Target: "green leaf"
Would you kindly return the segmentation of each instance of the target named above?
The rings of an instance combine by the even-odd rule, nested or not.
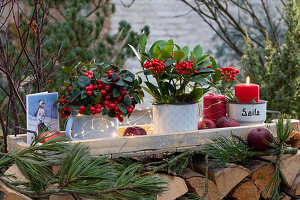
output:
[[[101,78],[101,80],[102,82],[107,84],[111,84],[111,80],[110,80],[107,78]]]
[[[133,82],[133,78],[129,76],[126,77],[122,79],[129,82]]]
[[[209,56],[211,55],[206,54],[208,55],[204,55],[199,58],[198,58],[196,62],[197,62],[197,64],[202,61],[204,60]]]
[[[113,80],[116,81],[118,79],[119,73],[115,72],[113,72],[112,77]]]
[[[153,92],[152,94],[151,89],[150,91],[147,87],[141,86],[141,88],[142,88],[155,99],[158,99],[158,95],[157,97]]]
[[[121,79],[119,80],[114,84],[116,84],[120,86],[124,86],[125,84],[123,80]]]
[[[196,63],[196,58],[193,51],[192,50],[191,55],[193,63]]]
[[[115,110],[109,110],[108,115],[110,117],[115,117],[116,115],[117,114],[113,111]]]
[[[78,79],[78,83],[81,88],[85,88],[86,86],[90,85],[91,81],[91,79],[85,76],[80,76]]]
[[[93,93],[96,97],[97,96],[101,95],[100,91],[98,90],[94,90]]]
[[[167,96],[168,98],[169,94],[169,91],[165,84],[165,82],[159,82],[159,83],[161,90],[162,96]]]
[[[94,60],[95,65],[100,66],[101,66],[105,63],[103,62],[99,62],[98,60]]]
[[[141,50],[144,51],[145,51],[147,42],[147,38],[144,32],[140,35],[139,41],[139,45]]]
[[[176,46],[177,50],[181,50],[181,47],[176,44],[173,44]]]
[[[77,89],[78,90],[75,90],[72,94],[70,98],[70,102],[72,103],[75,99],[79,97],[80,94],[81,96],[81,91]]]
[[[96,97],[95,102],[95,104],[97,104],[101,102],[102,97],[101,93],[100,95]]]
[[[159,60],[165,60],[169,59],[172,55],[173,49],[174,49],[174,45],[167,45],[161,49],[160,54],[158,57]]]
[[[171,93],[174,93],[172,94],[176,93],[176,88],[174,88],[174,86],[168,82],[165,82],[165,85]]]
[[[72,82],[72,88],[79,88],[79,84],[76,82]]]
[[[128,106],[132,104],[132,100],[130,96],[127,94],[124,96],[124,104]]]
[[[211,62],[207,60],[204,61],[199,64],[198,63],[198,68],[201,69],[210,65],[211,65]]]
[[[141,59],[139,53],[137,51],[132,45],[128,44],[133,51],[140,62],[141,62]]]
[[[119,104],[118,106],[121,112],[125,114],[127,114],[127,110],[125,105],[123,104]]]
[[[180,63],[183,59],[185,57],[185,53],[183,51],[177,50],[178,51],[174,51],[174,57],[176,61],[176,63]]]
[[[169,39],[166,43],[166,45],[170,45],[174,46],[174,42],[173,39]]]
[[[75,69],[72,67],[65,67],[61,69],[63,70],[61,71],[63,71],[70,74],[74,74],[75,73]]]
[[[139,103],[141,103],[141,101],[139,95],[136,93],[132,93],[132,97],[135,98],[133,99]]]
[[[194,77],[189,80],[192,82],[194,82],[198,84],[203,85],[207,84],[207,83],[206,79],[199,77]]]
[[[217,65],[215,59],[211,56],[209,59],[211,62],[212,69],[217,70]]]
[[[168,60],[164,63],[166,67],[170,66],[174,63],[174,59],[170,59]]]
[[[198,60],[201,56],[203,51],[202,47],[199,45],[198,45],[194,47],[193,52],[195,56],[196,61],[198,61]]]
[[[87,98],[87,94],[86,91],[81,91],[81,99],[83,99]]]
[[[156,85],[155,87],[151,82],[146,81],[145,83],[151,92],[157,96],[158,97],[160,97],[161,96],[157,88],[156,89]]]
[[[183,59],[184,60],[188,57],[189,53],[189,47],[187,46],[185,46],[181,49],[182,53],[183,51],[185,55]]]
[[[105,115],[109,112],[108,111],[107,107],[103,107],[102,110],[102,114]]]
[[[121,95],[122,94],[120,90],[115,88],[113,90],[113,97],[116,97]]]
[[[216,71],[210,68],[203,68],[199,70],[198,69],[197,74],[196,72],[193,76],[199,75],[210,74],[214,73]]]
[[[136,76],[138,77],[138,84],[142,84],[142,78],[140,76]]]
[[[203,90],[200,88],[196,88],[191,92],[191,96],[192,95],[195,102],[199,101],[203,95]]]
[[[162,47],[166,45],[166,41],[164,40],[159,40],[155,42],[154,42],[149,51],[150,56],[153,57],[154,50],[155,46],[157,46]]]
[[[160,50],[161,51],[159,46],[155,46],[153,52],[153,58],[158,58],[160,54]]]
[[[127,73],[124,73],[122,77],[123,79],[124,80],[128,82],[133,82],[134,78],[135,78],[134,74],[130,72],[125,72]]]

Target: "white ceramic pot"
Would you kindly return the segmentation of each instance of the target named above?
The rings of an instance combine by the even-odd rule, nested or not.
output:
[[[66,135],[69,139],[74,140],[95,139],[99,138],[103,138],[116,137],[118,132],[118,122],[116,118],[108,117],[106,114],[105,116],[101,114],[93,115],[84,115],[78,114],[78,111],[74,111],[71,116],[68,120],[66,126]]]
[[[266,119],[266,109],[267,101],[260,100],[260,102],[256,103],[228,103],[228,116],[238,121],[240,126],[254,125],[263,124]]]
[[[196,103],[194,104],[154,104],[153,107],[153,124],[154,134],[159,133],[173,133],[177,132],[196,131],[198,128],[198,104]]]

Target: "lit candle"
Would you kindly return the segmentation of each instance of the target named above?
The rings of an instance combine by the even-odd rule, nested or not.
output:
[[[246,83],[239,84],[235,85],[235,95],[240,103],[251,103],[256,102],[256,104],[259,100],[259,85],[251,83],[250,82],[250,78],[251,77],[247,76],[246,81]]]

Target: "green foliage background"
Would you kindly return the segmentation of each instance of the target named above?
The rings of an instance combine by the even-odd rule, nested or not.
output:
[[[300,24],[299,20],[300,16],[300,1],[291,0],[286,3],[284,22],[285,21],[287,28],[285,35],[285,43],[281,44],[278,51],[269,38],[264,42],[264,47],[262,48],[255,47],[249,37],[245,37],[246,44],[244,54],[242,58],[242,65],[245,75],[250,75],[254,83],[258,83],[260,86],[260,98],[268,101],[268,109],[275,110],[291,115],[293,118],[300,119]],[[264,67],[259,62],[258,55],[262,53],[264,60]]]

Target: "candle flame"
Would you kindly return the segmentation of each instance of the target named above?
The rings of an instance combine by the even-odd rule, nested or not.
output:
[[[246,84],[249,84],[250,82],[250,77],[248,75],[246,78]]]

